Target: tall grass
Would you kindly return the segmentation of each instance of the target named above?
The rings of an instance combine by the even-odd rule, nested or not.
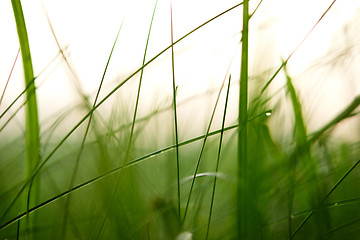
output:
[[[29,43],[25,21],[20,0],[11,1],[17,28],[24,70],[25,86],[29,85],[29,87],[26,91],[26,98],[25,129],[25,134],[26,170],[26,179],[31,179],[31,182],[27,190],[28,194],[26,208],[28,213],[31,204],[37,205],[39,197],[40,181],[39,179],[32,179],[32,175],[36,168],[40,162],[40,135],[37,103],[36,92],[32,62]],[[28,226],[31,227],[30,219],[28,217]]]
[[[291,59],[334,5],[333,1],[303,39],[285,59],[268,74],[253,76],[251,65],[252,21],[263,1],[259,1],[255,8],[246,0],[224,10],[176,39],[177,27],[177,4],[167,6],[167,20],[168,45],[156,53],[151,52],[158,15],[164,2],[155,0],[138,68],[106,90],[106,79],[118,52],[116,47],[126,35],[116,36],[93,95],[85,93],[81,86],[82,79],[78,76],[69,56],[58,39],[51,21],[51,14],[45,14],[62,63],[69,69],[75,91],[81,101],[58,113],[47,121],[38,121],[35,80],[31,60],[30,47],[20,1],[12,0],[25,74],[25,88],[16,96],[5,95],[3,104],[10,103],[0,115],[2,124],[0,134],[4,135],[4,127],[10,128],[25,105],[26,121],[22,127],[25,135],[15,135],[7,140],[2,136],[0,148],[0,238],[9,239],[221,239],[355,239],[360,232],[359,219],[360,192],[357,186],[360,179],[359,168],[360,145],[357,134],[355,140],[338,140],[336,130],[351,121],[358,124],[359,94],[314,130],[308,120],[307,105],[304,100],[307,96],[298,86],[297,76],[291,74]],[[181,62],[183,43],[221,19],[234,13],[242,17],[242,27],[237,28],[238,45],[233,48],[225,70],[220,67],[222,82],[213,89],[184,98],[183,70]],[[158,96],[165,99],[161,105],[144,101],[153,89],[148,89],[149,73],[165,60],[168,65],[157,72],[157,77],[162,77],[160,71],[169,72]],[[282,75],[285,84],[274,92],[271,88]],[[206,115],[204,123],[196,123],[202,114]],[[233,66],[236,58],[241,61],[241,68]],[[195,129],[196,133],[187,138],[190,129]],[[202,77],[200,66],[195,68]],[[241,43],[241,57],[237,50]],[[143,104],[152,109],[142,109]],[[206,43],[210,39],[204,39],[201,45]],[[188,120],[187,111],[192,112]],[[285,127],[288,120],[290,127]]]
[[[244,0],[243,5],[243,16],[242,39],[241,64],[240,85],[239,110],[239,122],[238,151],[238,195],[237,199],[238,205],[238,227],[239,233],[238,238],[251,239],[251,235],[248,234],[250,225],[251,227],[254,223],[249,223],[250,219],[247,217],[252,211],[250,206],[251,198],[249,194],[249,189],[250,185],[248,177],[248,158],[247,154],[248,150],[247,138],[248,104],[248,56],[249,34],[249,0]]]

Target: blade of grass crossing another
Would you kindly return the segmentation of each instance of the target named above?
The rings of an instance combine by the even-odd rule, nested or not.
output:
[[[230,74],[229,78],[227,90],[223,116],[221,130],[219,143],[217,159],[216,164],[215,174],[213,186],[211,199],[210,206],[208,221],[207,226],[206,237],[205,239],[207,240],[209,236],[210,226],[211,222],[212,212],[214,202],[216,185],[217,181],[217,174],[218,172],[220,159],[221,153],[222,148],[223,136],[225,125],[226,114],[228,102],[229,93],[230,91],[231,76]]]
[[[314,214],[315,213],[317,209],[321,209],[323,206],[325,202],[329,197],[336,189],[348,176],[358,165],[360,162],[360,160],[358,160],[343,176],[331,189],[322,200],[316,208],[314,208],[315,210],[310,211],[310,212],[301,223],[291,236],[290,240],[291,238],[292,240],[295,236],[304,226]]]
[[[89,117],[88,123],[86,127],[85,133],[84,133],[79,151],[77,156],[76,161],[71,180],[69,189],[72,189],[75,183],[75,179],[78,171],[80,161],[83,150],[85,146],[86,139],[88,135],[94,112],[92,112]],[[93,104],[92,108],[93,107],[95,106],[98,100],[99,96],[105,77],[107,70],[115,48],[117,42],[122,28],[123,22],[122,22],[117,34],[110,53],[103,73]],[[68,195],[65,206],[65,214],[63,222],[62,233],[62,239],[65,239],[66,230],[69,211],[70,197],[72,195]],[[77,225],[73,224],[74,225],[73,227]]]
[[[191,184],[188,197],[187,196],[187,201],[185,209],[184,216],[182,222],[183,223],[185,222],[189,208],[190,201],[195,183],[196,178],[195,176],[197,175],[202,157],[204,152],[205,147],[210,131],[217,107],[218,104],[220,99],[221,93],[225,84],[227,76],[230,70],[233,60],[235,56],[236,50],[235,50],[233,55],[228,65],[228,67],[224,78],[221,86],[219,90],[218,94],[209,122],[201,147],[198,159],[196,165]]]
[[[129,138],[125,155],[125,160],[123,161],[127,164],[129,156],[133,140],[133,136],[135,127],[136,120],[138,108],[140,96],[142,81],[143,77],[143,73],[146,61],[146,57],[152,26],[155,15],[158,0],[156,0],[153,12],[147,37],[142,64],[143,67],[141,68],[140,72],[140,76],[135,105],[132,122],[131,121],[131,126]],[[108,217],[110,209],[110,207],[108,207],[106,211],[106,214],[102,221],[100,229],[97,234],[98,238],[99,238],[103,230],[103,228]],[[118,189],[120,180],[118,176],[115,181],[115,186],[114,186],[111,199],[115,199],[115,197],[117,190]]]

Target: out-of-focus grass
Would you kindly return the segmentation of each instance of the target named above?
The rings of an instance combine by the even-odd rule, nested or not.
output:
[[[357,186],[359,181],[359,141],[347,142],[332,138],[332,130],[349,118],[356,118],[360,99],[359,95],[331,119],[316,131],[309,133],[302,101],[288,67],[290,55],[275,72],[273,77],[258,80],[265,86],[259,91],[248,91],[248,85],[256,85],[247,71],[247,36],[246,23],[253,17],[244,1],[244,29],[242,39],[243,72],[240,81],[240,118],[232,123],[227,120],[229,96],[239,81],[229,79],[227,91],[222,90],[230,72],[222,73],[225,77],[222,86],[216,90],[217,98],[214,105],[210,105],[212,112],[204,133],[190,139],[181,139],[178,135],[185,131],[177,121],[181,117],[182,102],[177,100],[176,72],[176,44],[199,29],[241,5],[241,3],[223,12],[176,40],[171,35],[171,45],[146,62],[146,54],[150,36],[150,28],[141,67],[103,97],[98,99],[102,81],[92,106],[87,103],[86,114],[59,138],[53,134],[57,131],[62,132],[62,124],[76,106],[72,106],[53,118],[49,127],[43,129],[41,147],[44,160],[25,177],[26,167],[25,160],[29,145],[22,143],[22,136],[15,136],[8,139],[1,138],[0,153],[0,238],[12,239],[28,237],[44,239],[186,239],[190,236],[194,239],[353,239],[359,235],[360,192]],[[141,84],[150,63],[170,49],[172,57],[168,66],[172,72],[172,100],[147,115],[138,117],[137,113],[143,91]],[[281,102],[275,105],[271,103],[275,96],[268,96],[265,90],[281,70],[285,71],[286,84],[283,89],[291,106],[286,113],[293,120],[291,129],[273,127],[271,121],[280,115]],[[101,116],[100,106],[109,102],[109,98],[131,81],[137,72],[141,74],[139,84],[134,92],[137,97],[134,109],[125,107],[130,101],[116,102],[109,116]],[[27,210],[21,199],[27,195],[26,189],[33,178],[39,182],[38,202]],[[36,216],[36,221],[26,225],[26,215]],[[186,102],[191,104],[203,96],[197,95]],[[285,139],[277,139],[274,133],[284,133]],[[221,123],[216,126],[216,116],[220,116]],[[154,7],[151,23],[156,16]],[[25,128],[26,134],[35,129]],[[8,116],[7,110],[0,117]],[[283,121],[284,115],[275,121]],[[110,55],[104,74],[111,59]],[[87,127],[82,125],[89,120]]]

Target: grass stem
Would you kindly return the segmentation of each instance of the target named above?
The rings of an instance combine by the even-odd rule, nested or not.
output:
[[[247,116],[248,94],[248,48],[249,38],[248,34],[249,28],[248,24],[249,22],[249,0],[243,0],[243,17],[242,40],[241,65],[240,82],[239,110],[239,126],[240,126],[238,134],[238,167],[237,202],[238,210],[237,208],[238,234],[238,238],[244,239],[248,239],[247,226],[247,215],[248,213],[246,201],[247,195],[247,137]]]
[[[39,177],[34,182],[32,177],[40,161],[40,136],[37,100],[35,83],[33,82],[34,76],[33,68],[28,36],[23,12],[20,0],[13,0],[11,1],[15,19],[22,56],[25,80],[25,86],[30,85],[26,92],[26,97],[27,103],[25,113],[25,126],[26,132],[25,136],[26,160],[26,179],[31,178],[33,182],[29,185],[28,192],[28,196],[26,208],[28,212],[31,203],[36,205],[39,197]],[[30,194],[31,190],[31,185],[33,191],[32,195]]]

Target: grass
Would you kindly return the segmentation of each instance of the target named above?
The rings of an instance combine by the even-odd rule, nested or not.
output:
[[[248,118],[248,59],[249,37],[249,0],[244,0],[243,5],[243,15],[242,40],[241,63],[239,107],[239,122],[238,151],[238,197],[237,195],[238,209],[237,215],[238,221],[238,226],[237,228],[239,232],[238,237],[240,239],[250,239],[254,237],[250,233],[255,233],[254,231],[250,231],[249,227],[254,226],[255,223],[250,220],[249,216],[253,210],[251,202],[252,197],[250,194],[250,180],[248,177],[249,173],[248,162],[248,130],[247,126]]]
[[[27,100],[25,118],[25,134],[26,168],[26,179],[30,179],[30,184],[27,190],[28,193],[26,207],[28,213],[30,205],[37,205],[39,197],[40,181],[39,179],[34,180],[31,176],[40,162],[40,135],[37,104],[36,92],[32,62],[29,43],[26,26],[21,4],[20,0],[12,0],[12,5],[17,28],[22,56],[23,66],[24,70],[25,86],[28,85],[29,87],[26,91],[26,102]],[[30,220],[30,216],[28,215],[27,224],[30,229],[31,225],[36,223],[32,223],[32,221],[36,221],[35,217]]]
[[[127,38],[122,32],[127,23],[125,19],[117,33],[97,87],[93,95],[85,92],[81,86],[82,82],[57,36],[50,14],[45,14],[62,63],[69,70],[74,89],[81,101],[57,113],[48,120],[38,120],[35,82],[43,73],[34,78],[30,47],[20,1],[12,0],[24,68],[25,88],[17,95],[5,94],[15,77],[12,69],[0,102],[7,105],[0,115],[2,135],[13,126],[24,110],[25,125],[19,125],[25,134],[15,134],[0,138],[0,174],[2,178],[0,185],[0,239],[256,239],[354,239],[359,235],[360,192],[357,187],[360,180],[359,167],[360,142],[356,133],[353,140],[342,140],[337,137],[337,131],[351,122],[358,124],[359,95],[355,95],[348,103],[339,103],[342,107],[315,129],[309,124],[306,100],[307,95],[297,87],[300,82],[291,73],[291,59],[328,13],[336,1],[331,3],[303,39],[278,66],[273,67],[270,74],[263,74],[255,78],[251,67],[252,22],[264,5],[260,0],[255,8],[246,0],[220,12],[178,38],[177,5],[167,5],[168,18],[169,45],[155,53],[151,53],[158,13],[163,10],[164,2],[154,1],[144,49],[137,69],[123,78],[108,90],[105,85],[122,38]],[[221,71],[222,81],[216,88],[184,99],[183,69],[181,64],[182,44],[221,19],[236,12],[242,19],[241,33],[228,65]],[[147,103],[151,70],[165,60],[168,64],[160,71],[170,71],[159,95],[165,99],[164,104]],[[274,81],[282,78],[285,84],[274,91]],[[194,74],[204,77],[199,66]],[[205,121],[201,125],[197,122],[203,113]],[[242,67],[234,68],[237,57]],[[237,51],[241,43],[241,54]],[[192,112],[187,119],[187,111]],[[143,105],[151,108],[144,110]]]

